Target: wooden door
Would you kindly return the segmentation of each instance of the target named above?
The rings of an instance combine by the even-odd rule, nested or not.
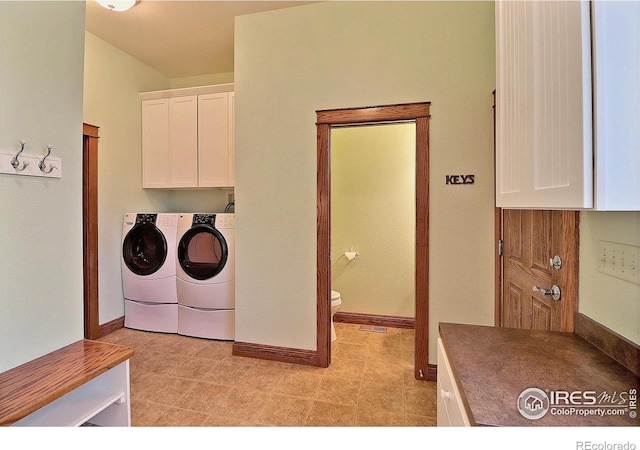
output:
[[[524,210],[504,209],[503,214],[503,261],[501,325],[505,327],[557,331],[573,331],[578,302],[578,233],[579,213],[574,211]],[[560,289],[560,298],[555,300],[549,291],[555,285]],[[550,261],[558,254],[562,262],[560,268],[554,268]]]

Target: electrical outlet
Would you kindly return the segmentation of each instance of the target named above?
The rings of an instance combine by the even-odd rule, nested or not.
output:
[[[640,279],[638,267],[638,261],[640,254],[640,247],[636,246],[606,241],[599,241],[599,259],[598,268],[599,272],[610,276],[636,284],[640,284]]]

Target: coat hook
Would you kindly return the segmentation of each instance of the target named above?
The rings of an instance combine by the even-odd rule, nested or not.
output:
[[[39,169],[45,174],[49,174],[50,173],[56,168],[54,165],[50,165],[48,171],[46,168],[45,160],[50,154],[52,150],[52,146],[51,145],[47,145],[48,152],[40,162],[38,165]]]
[[[18,157],[23,151],[26,143],[24,140],[20,140],[21,148],[19,152],[15,155],[11,161],[11,164],[14,169],[18,171],[24,171],[29,164],[29,162],[28,161],[24,161],[21,169],[19,166],[20,166],[20,161],[19,163]]]

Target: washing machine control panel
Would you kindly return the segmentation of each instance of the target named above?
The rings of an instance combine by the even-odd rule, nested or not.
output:
[[[192,225],[209,225],[213,227],[215,224],[215,214],[194,214],[193,217],[192,221]]]
[[[136,225],[147,224],[155,224],[157,218],[157,214],[149,213],[141,213],[136,215]]]

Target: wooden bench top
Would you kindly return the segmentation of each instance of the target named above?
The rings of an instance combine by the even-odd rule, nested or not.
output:
[[[125,346],[90,340],[81,340],[0,374],[0,426],[8,426],[102,374],[133,356],[133,348]]]

